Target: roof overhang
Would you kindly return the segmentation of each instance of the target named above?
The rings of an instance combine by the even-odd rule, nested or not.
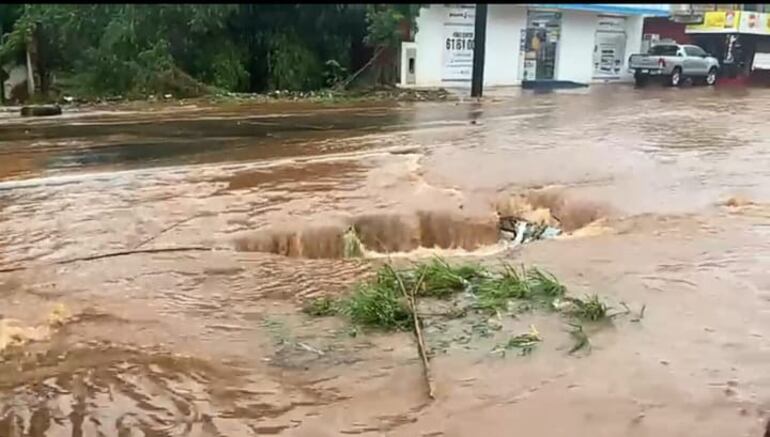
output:
[[[670,16],[670,8],[668,4],[624,4],[620,3],[618,4],[529,4],[530,7],[538,7],[550,9],[570,10],[610,14],[625,15],[663,16]]]

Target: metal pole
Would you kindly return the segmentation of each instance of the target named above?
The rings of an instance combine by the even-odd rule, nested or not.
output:
[[[475,12],[474,44],[473,55],[472,85],[471,90],[471,97],[481,97],[483,92],[483,86],[485,51],[488,4],[477,4]]]

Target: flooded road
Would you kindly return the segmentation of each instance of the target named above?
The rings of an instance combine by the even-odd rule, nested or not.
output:
[[[48,119],[0,118],[0,436],[329,436],[348,435],[453,436],[516,434],[535,436],[762,436],[770,413],[770,127],[763,114],[770,109],[770,91],[694,88],[668,89],[597,86],[588,91],[491,96],[482,101],[347,106],[289,105],[172,106],[74,112]],[[566,356],[564,326],[536,315],[511,322],[525,327],[534,322],[549,341],[529,357],[493,357],[487,345],[452,347],[432,359],[438,398],[429,403],[423,392],[420,363],[409,335],[355,335],[341,319],[310,319],[297,310],[304,298],[343,294],[385,256],[412,259],[437,254],[498,264],[500,259],[544,266],[580,294],[594,291],[615,301],[647,305],[642,323],[621,322],[592,336],[593,352],[582,358]],[[522,206],[548,209],[571,234],[564,238],[533,243],[511,252],[497,244],[497,214]],[[342,235],[351,225],[359,232],[370,259],[342,260]],[[184,250],[73,261],[104,253],[155,248]],[[435,346],[443,339],[428,326],[429,339]]]

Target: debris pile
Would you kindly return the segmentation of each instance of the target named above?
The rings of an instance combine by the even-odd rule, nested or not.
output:
[[[560,228],[544,223],[531,222],[521,218],[512,216],[500,217],[499,222],[500,236],[503,241],[509,242],[515,246],[537,240],[554,238],[562,233]]]

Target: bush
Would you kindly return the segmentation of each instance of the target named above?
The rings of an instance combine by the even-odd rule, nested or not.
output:
[[[269,79],[269,85],[271,89],[286,90],[296,90],[305,91],[320,87],[323,81],[321,65],[315,53],[309,50],[294,33],[282,33],[274,35],[270,43],[270,48],[268,61]]]

